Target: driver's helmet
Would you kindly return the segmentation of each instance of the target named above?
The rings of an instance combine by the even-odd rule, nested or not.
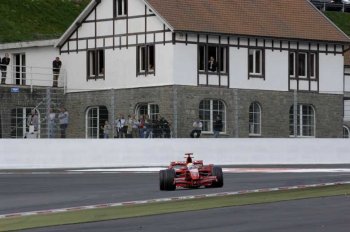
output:
[[[192,169],[194,166],[194,164],[192,163],[188,163],[187,166],[188,169]]]

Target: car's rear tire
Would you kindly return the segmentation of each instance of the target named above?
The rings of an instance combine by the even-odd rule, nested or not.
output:
[[[218,188],[223,187],[223,175],[222,168],[218,166],[213,166],[212,169],[212,176],[216,176],[217,179],[218,180],[213,182],[212,187],[214,187]]]
[[[172,191],[176,189],[176,186],[174,182],[175,176],[175,170],[173,169],[168,169],[164,170],[160,170],[159,175],[160,186],[160,190]]]

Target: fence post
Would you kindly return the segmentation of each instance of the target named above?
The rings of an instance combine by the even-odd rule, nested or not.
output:
[[[235,124],[234,136],[235,138],[239,138],[239,108],[238,90],[239,89],[234,89],[234,126]]]
[[[51,94],[50,87],[47,87],[46,90],[46,113],[47,129],[47,137],[50,138],[51,136],[51,132],[53,132],[49,129],[51,128],[54,126],[52,125],[51,124],[50,116],[51,102]]]
[[[111,106],[110,108],[111,112],[110,116],[111,114],[111,119],[109,121],[110,126],[111,124],[112,134],[112,138],[114,138],[115,134],[115,127],[116,129],[115,120],[115,92],[113,88],[112,88],[110,92],[111,92]]]
[[[171,137],[176,138],[177,138],[178,119],[178,114],[177,105],[178,101],[177,96],[177,90],[176,86],[173,86],[173,121],[172,123],[173,127],[173,131]]]
[[[31,94],[33,91],[33,71],[32,66],[28,68],[30,68],[30,84]],[[25,75],[27,74],[26,72]],[[26,68],[25,70],[27,70]],[[22,81],[23,83],[23,80]]]
[[[294,137],[297,137],[298,130],[297,129],[297,120],[298,114],[297,116],[298,108],[298,99],[297,90],[294,90],[294,94],[293,109],[293,121]]]
[[[64,94],[66,94],[67,90],[67,73],[66,69],[63,69],[63,84]]]

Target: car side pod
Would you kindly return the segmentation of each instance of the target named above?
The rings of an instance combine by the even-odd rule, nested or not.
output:
[[[173,169],[166,169],[164,170],[160,170],[159,173],[159,178],[160,190],[167,191],[173,191],[176,189],[175,178],[175,170]]]

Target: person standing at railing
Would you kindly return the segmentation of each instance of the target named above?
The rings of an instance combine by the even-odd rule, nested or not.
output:
[[[9,65],[10,61],[9,54],[7,53],[5,53],[5,58],[4,56],[1,60],[0,69],[1,67],[2,76],[1,80],[1,84],[6,84],[7,67]]]
[[[58,80],[60,71],[62,64],[62,63],[59,57],[56,57],[52,64],[53,68],[53,87],[58,87]]]

